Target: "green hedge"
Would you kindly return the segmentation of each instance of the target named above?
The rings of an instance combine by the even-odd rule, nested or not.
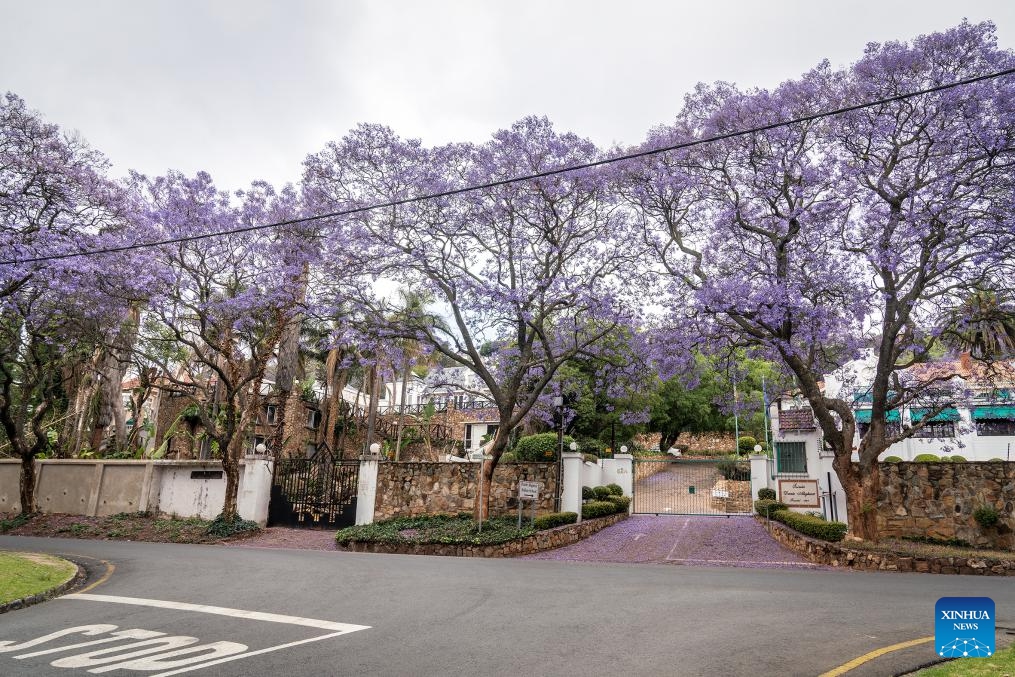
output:
[[[768,516],[772,516],[775,512],[788,509],[788,505],[773,499],[758,499],[754,504],[756,512],[760,515]]]
[[[587,519],[605,516],[620,512],[619,505],[613,501],[593,501],[582,505],[582,518]]]
[[[606,488],[610,490],[611,493],[616,496],[623,496],[623,490],[621,486],[615,483],[610,484],[606,485]]]
[[[630,506],[631,498],[623,495],[611,495],[607,500],[618,506],[618,512],[626,512]]]
[[[889,463],[896,463],[904,461],[900,456],[891,455],[884,458],[882,462]]]
[[[609,488],[604,486],[597,486],[592,489],[595,499],[599,501],[603,501],[608,499],[612,495],[613,495]]]
[[[558,512],[551,513],[537,517],[534,521],[534,527],[538,530],[542,530],[551,529],[560,526],[577,522],[578,515],[574,512]]]
[[[940,458],[933,454],[926,453],[922,454],[919,454],[913,458],[914,462],[936,462],[940,461]]]
[[[511,464],[517,462],[517,455],[513,452],[503,452],[498,463],[503,464]]]
[[[559,446],[557,433],[541,433],[520,438],[512,450],[520,462],[543,462],[555,460]],[[570,436],[564,436],[564,449],[568,451],[570,443],[574,441]]]
[[[775,489],[764,487],[758,490],[758,500],[771,500],[773,501],[777,499],[777,494]]]
[[[772,514],[772,518],[805,535],[831,542],[839,542],[846,536],[848,525],[841,522],[830,522],[818,517],[798,513],[787,510],[779,510]]]
[[[591,500],[595,498],[595,495],[592,488],[587,486],[582,486],[582,500]]]

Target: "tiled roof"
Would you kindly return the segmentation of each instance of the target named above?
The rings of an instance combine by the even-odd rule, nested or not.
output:
[[[813,430],[816,428],[812,410],[809,408],[791,409],[784,409],[779,412],[779,430]]]

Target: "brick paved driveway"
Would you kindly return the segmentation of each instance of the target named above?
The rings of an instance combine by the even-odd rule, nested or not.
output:
[[[635,515],[574,545],[530,555],[522,558],[567,561],[631,563],[666,563],[705,566],[730,566],[760,568],[821,568],[776,542],[753,517],[743,516],[728,517]]]

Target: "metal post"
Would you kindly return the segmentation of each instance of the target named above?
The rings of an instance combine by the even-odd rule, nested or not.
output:
[[[738,397],[736,384],[735,365],[734,365],[732,374],[733,396],[733,409],[735,428],[735,454],[739,455],[739,428],[737,403]]]
[[[765,442],[768,449],[768,453],[771,454],[773,449],[772,444],[769,438],[769,409],[767,400],[767,396],[765,376],[762,374],[762,389],[763,405],[764,409],[763,413],[764,429]]]

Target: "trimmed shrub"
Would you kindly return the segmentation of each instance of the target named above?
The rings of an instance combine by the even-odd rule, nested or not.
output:
[[[937,462],[941,460],[937,455],[926,453],[922,454],[918,454],[914,459],[914,462]]]
[[[735,457],[727,457],[719,460],[716,465],[718,471],[726,480],[739,481],[750,481],[750,469],[746,467]]]
[[[551,461],[557,459],[558,443],[557,433],[550,432],[527,436],[520,438],[513,449],[518,461],[523,462],[542,462]],[[569,436],[564,436],[564,450],[569,449],[569,444],[575,440]]]
[[[998,458],[993,458],[988,461],[989,462],[1005,462],[1004,459]]]
[[[612,494],[616,496],[623,496],[623,490],[621,486],[615,483],[611,483],[605,486],[610,492]]]
[[[574,512],[558,512],[551,513],[537,517],[534,521],[534,527],[538,530],[544,530],[554,528],[560,526],[577,522],[578,515]]]
[[[582,505],[582,518],[585,519],[600,517],[618,513],[618,506],[615,502],[609,501],[593,501]]]
[[[831,542],[840,542],[848,531],[848,525],[841,522],[832,522],[813,516],[796,513],[789,510],[781,510],[773,513],[772,518],[805,535]]]
[[[593,463],[593,464],[598,463],[600,457],[594,454],[588,453],[583,453],[583,461]]]
[[[992,506],[988,505],[978,507],[973,513],[973,516],[976,521],[984,530],[996,526],[1000,518],[1000,514],[998,510]]]
[[[964,456],[958,455],[952,455],[950,458],[951,462],[956,463],[963,463],[967,462],[967,460]]]
[[[597,459],[607,456],[607,447],[605,443],[595,438],[584,437],[578,439],[579,450],[585,454],[590,455],[594,455]]]
[[[504,452],[500,458],[499,463],[504,464],[511,464],[517,462],[517,455],[513,452]]]
[[[772,516],[779,511],[788,509],[788,505],[773,499],[758,499],[754,504],[756,512],[760,515]]]
[[[753,452],[754,448],[757,444],[757,440],[752,436],[740,436],[737,441],[737,446],[739,453],[744,454]]]
[[[620,495],[610,495],[607,501],[614,503],[618,508],[617,512],[626,512],[631,504],[631,497]]]
[[[246,532],[260,531],[260,526],[255,522],[242,519],[237,516],[230,520],[219,514],[209,525],[206,530],[207,535],[223,538]]]
[[[881,462],[892,463],[896,463],[904,461],[901,457],[892,455],[884,458]]]
[[[583,500],[591,500],[595,498],[595,495],[592,488],[587,486],[583,486],[581,491]]]
[[[595,499],[601,501],[607,500],[612,494],[609,488],[605,486],[597,486],[592,489]]]
[[[766,487],[759,489],[758,494],[759,500],[768,500],[775,501],[777,498],[777,492],[773,488]]]

